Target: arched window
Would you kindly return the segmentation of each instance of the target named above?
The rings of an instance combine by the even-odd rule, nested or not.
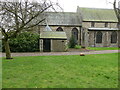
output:
[[[102,43],[102,32],[100,31],[98,31],[96,35],[96,43]]]
[[[111,37],[111,43],[117,43],[117,33],[116,32],[112,32]]]
[[[73,28],[72,31],[72,35],[75,39],[77,42],[78,38],[78,29],[77,28]]]
[[[55,30],[58,31],[62,31],[64,30],[60,27],[59,27]]]

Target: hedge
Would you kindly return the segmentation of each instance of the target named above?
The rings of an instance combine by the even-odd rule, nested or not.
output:
[[[39,51],[39,34],[35,33],[27,32],[23,32],[25,33],[21,33],[15,38],[10,39],[9,42],[11,52],[32,52]],[[4,43],[3,45],[3,53],[4,51]]]

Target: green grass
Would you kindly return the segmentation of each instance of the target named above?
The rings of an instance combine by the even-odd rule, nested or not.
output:
[[[92,50],[118,50],[118,47],[87,47],[87,49]]]
[[[118,83],[118,54],[116,53],[112,54],[105,54],[91,55],[81,56],[77,55],[63,56],[42,56],[16,57],[15,56],[13,60],[7,60],[3,59],[3,88],[116,88]]]
[[[80,49],[82,47],[79,45],[75,45],[74,49],[75,48],[76,49]]]

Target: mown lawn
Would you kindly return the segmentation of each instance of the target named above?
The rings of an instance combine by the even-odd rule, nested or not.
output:
[[[63,56],[39,56],[19,57],[14,57],[14,59],[12,60],[7,60],[3,59],[3,88],[116,88],[118,83],[118,54],[116,53],[112,54],[107,54],[91,55],[81,56],[77,55]]]
[[[120,49],[120,48],[116,47],[87,47],[87,49],[92,50],[116,50]]]

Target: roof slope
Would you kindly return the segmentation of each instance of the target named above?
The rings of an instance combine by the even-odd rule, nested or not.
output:
[[[45,28],[46,29],[42,31],[52,31],[52,29],[47,25]]]
[[[78,19],[77,13],[71,12],[46,12],[45,14],[48,26],[49,25],[81,25],[81,23]]]
[[[82,20],[85,21],[96,21],[109,22],[118,22],[117,18],[113,9],[107,9],[93,8],[83,8],[79,7],[78,6],[77,11],[79,14],[79,16],[82,15]]]

